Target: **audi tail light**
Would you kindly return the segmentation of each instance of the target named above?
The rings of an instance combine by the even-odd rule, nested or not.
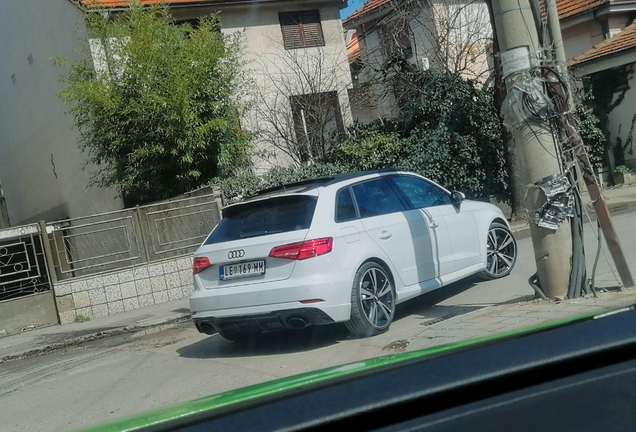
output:
[[[193,263],[193,274],[197,274],[203,271],[212,265],[207,257],[195,257]]]
[[[327,237],[301,242],[278,246],[273,248],[270,252],[269,256],[271,257],[295,260],[302,260],[326,254],[332,251],[333,247],[333,238]]]

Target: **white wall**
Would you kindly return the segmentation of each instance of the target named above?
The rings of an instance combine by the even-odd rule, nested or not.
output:
[[[275,100],[276,111],[281,110],[277,117],[283,126],[291,127],[291,108],[288,97],[294,94],[306,94],[315,91],[324,92],[337,91],[344,123],[349,125],[352,121],[350,103],[347,90],[352,87],[351,78],[343,30],[337,6],[322,5],[319,9],[323,33],[325,40],[325,46],[302,49],[284,50],[278,12],[310,9],[307,4],[292,4],[282,6],[262,6],[246,10],[242,9],[227,9],[222,12],[221,17],[223,30],[229,32],[245,30],[246,42],[244,56],[248,67],[254,71],[253,76],[259,91],[270,103]],[[262,140],[254,143],[259,148],[271,151],[270,155],[254,159],[257,169],[265,170],[274,165],[289,165],[293,161],[286,155]],[[267,133],[272,130],[271,121],[256,113],[260,110],[256,107],[246,115],[246,123],[251,123],[252,129],[261,130]],[[302,73],[295,72],[296,66],[300,66],[311,78],[304,78]],[[265,108],[267,116],[275,108]],[[308,85],[309,79],[314,81],[312,85]]]
[[[437,47],[435,42],[437,38],[437,30],[435,27],[435,23],[432,17],[432,10],[427,7],[423,7],[415,17],[410,21],[409,25],[412,32],[414,55],[421,64],[422,59],[428,59],[429,66],[435,68],[440,68],[444,66],[438,63]]]
[[[290,64],[298,63],[315,78],[317,63],[322,67],[322,83],[320,91],[337,91],[344,124],[350,124],[352,120],[348,92],[352,85],[348,60],[346,55],[345,36],[336,3],[330,4],[322,4],[294,3],[280,5],[253,4],[248,7],[226,7],[220,12],[222,29],[227,35],[236,32],[244,32],[245,42],[242,54],[255,85],[251,99],[256,102],[260,96],[265,96],[270,104],[276,105],[276,110],[280,110],[280,117],[290,117],[289,95],[308,93],[306,82],[290,69]],[[324,47],[289,50],[284,49],[278,13],[288,11],[308,10],[319,9],[325,43]],[[263,153],[270,153],[266,156],[253,158],[257,169],[262,171],[277,165],[289,165],[293,161],[286,155],[262,140],[258,140],[253,144]],[[271,131],[271,127],[263,117],[259,117],[257,106],[244,115],[242,123],[246,129],[253,130]],[[195,11],[180,11],[174,13],[177,18],[213,13],[215,8],[201,8]]]
[[[435,1],[431,7],[428,2],[420,2],[420,10],[412,16],[408,16],[407,29],[413,51],[410,61],[421,68],[429,67],[433,69],[457,72],[467,79],[475,79],[483,84],[490,78],[493,72],[490,49],[492,31],[487,6],[483,1],[471,2],[463,0]],[[383,42],[382,32],[392,32],[397,27],[403,25],[401,11],[381,19],[378,23],[371,22],[360,24],[357,28],[361,60],[364,66],[359,76],[359,87],[356,91],[359,101],[364,94],[371,101],[369,110],[355,109],[363,121],[369,118],[391,117],[397,114],[396,102],[390,90],[379,83],[377,70],[382,68],[387,59]]]
[[[568,28],[562,29],[562,33],[566,58],[569,59],[590,49],[596,44],[602,42],[603,38],[603,34],[601,24],[595,21],[588,21]]]
[[[378,83],[380,77],[376,71],[381,69],[387,60],[382,45],[380,31],[376,27],[368,31],[362,31],[363,37],[359,37],[360,51],[361,59],[363,67],[359,75],[359,83],[362,85],[366,84],[365,91],[369,93],[367,99],[369,106],[368,112],[364,116],[375,120],[386,117],[392,117],[397,114],[395,97],[384,86]]]
[[[438,38],[428,44],[433,47],[438,46],[439,50],[435,54],[439,57],[436,63],[447,70],[459,73],[464,79],[474,79],[483,84],[489,79],[494,72],[490,58],[493,33],[488,8],[485,1],[447,0],[435,2],[432,9],[435,26],[435,33],[428,33]]]
[[[607,21],[608,25],[609,36],[612,37],[621,31],[628,25],[630,16],[629,14],[614,14],[609,16]]]
[[[45,1],[1,0],[0,5],[0,103],[0,177],[12,226],[41,219],[50,220],[86,215],[122,208],[122,203],[113,190],[95,189],[85,190],[89,175],[81,170],[85,156],[77,149],[78,135],[72,128],[72,119],[64,113],[65,109],[56,93],[63,87],[59,80],[64,69],[51,65],[50,56],[73,57],[78,37],[76,31],[81,29],[79,10],[70,1]]]

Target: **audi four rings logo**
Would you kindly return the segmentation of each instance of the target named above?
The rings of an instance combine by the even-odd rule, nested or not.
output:
[[[245,251],[241,249],[242,250],[234,250],[229,252],[228,254],[228,258],[230,259],[234,259],[241,258],[245,256]]]

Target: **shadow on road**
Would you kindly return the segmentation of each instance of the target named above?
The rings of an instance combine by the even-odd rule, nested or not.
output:
[[[263,333],[254,339],[246,342],[231,342],[216,334],[208,337],[191,345],[180,348],[176,351],[180,357],[189,358],[225,358],[287,354],[308,351],[332,345],[350,337],[344,325],[340,324],[311,327],[300,330],[282,330]]]
[[[253,340],[245,342],[231,342],[216,334],[185,347],[180,348],[176,351],[181,357],[202,359],[209,358],[225,358],[287,354],[313,350],[337,344],[341,341],[352,338],[343,323],[323,326],[311,327],[300,330],[282,330],[263,333]],[[477,275],[420,296],[399,305],[396,310],[395,322],[414,315],[427,319],[422,325],[430,325],[447,318],[475,311],[493,305],[489,302],[438,306],[443,302],[476,287],[482,281]],[[498,304],[519,302],[529,300],[532,296],[521,296]]]
[[[396,310],[396,314],[395,321],[415,314],[428,318],[436,318],[433,307],[442,302],[466,291],[476,286],[480,279],[473,276],[417,297],[399,305]],[[457,308],[459,313],[459,309],[466,309],[462,306],[450,307],[451,308]]]
[[[343,323],[323,326],[311,327],[300,330],[283,330],[263,333],[253,340],[245,342],[231,342],[216,334],[190,345],[178,349],[176,353],[185,358],[225,358],[287,354],[313,350],[336,344],[341,341],[352,338]],[[475,286],[473,278],[465,280],[420,296],[397,307],[395,320],[399,320],[415,314],[430,318],[437,318],[432,308],[439,303],[463,292]],[[470,312],[467,308],[459,306],[452,308],[455,315]],[[445,307],[445,314],[449,313]]]
[[[440,304],[467,291],[479,289],[479,285],[497,283],[497,281],[484,281],[479,275],[474,275],[467,278],[418,297],[401,304],[397,307],[395,320],[403,319],[409,316],[418,315],[427,320],[421,325],[431,325],[441,320],[468,313],[490,306],[494,304],[500,305],[517,303],[531,300],[535,295],[516,295],[512,294],[510,299],[505,301],[489,301],[486,297],[482,301],[456,302],[452,305],[446,304],[442,305]],[[510,282],[510,279],[505,279],[504,283]]]

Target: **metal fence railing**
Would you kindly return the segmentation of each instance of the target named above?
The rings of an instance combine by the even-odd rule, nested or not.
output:
[[[55,268],[58,279],[87,275],[97,272],[105,271],[138,264],[145,262],[143,248],[140,241],[136,224],[134,211],[127,210],[94,215],[86,217],[70,219],[53,223],[47,224]]]
[[[138,208],[142,234],[146,248],[146,255],[149,261],[161,259],[166,257],[185,254],[193,251],[193,246],[198,246],[218,223],[220,219],[220,212],[219,203],[213,199],[214,195],[182,199],[156,205],[150,205]]]
[[[172,200],[125,210],[54,222],[47,225],[56,275],[60,280],[81,276],[85,276],[135,265],[192,253],[220,220],[221,194],[213,189],[213,193]]]
[[[39,225],[35,224],[0,230],[0,301],[11,299],[50,290],[51,286],[42,236]]]

